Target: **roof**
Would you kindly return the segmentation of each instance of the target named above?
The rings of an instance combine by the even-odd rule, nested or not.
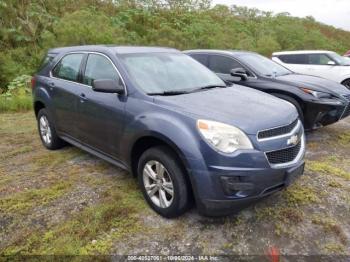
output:
[[[127,46],[105,45],[84,45],[82,46],[74,46],[55,48],[49,50],[49,53],[73,52],[82,52],[80,51],[87,52],[97,52],[110,51],[118,54],[135,53],[143,53],[170,52],[180,52],[177,50],[172,48],[162,47],[157,47],[135,46]]]
[[[206,49],[196,49],[192,50],[186,50],[182,52],[187,53],[203,53],[226,54],[230,55],[241,54],[253,53],[254,55],[254,52],[241,50],[224,50]]]
[[[322,50],[300,50],[296,51],[287,51],[279,52],[275,52],[271,55],[282,55],[299,54],[315,54],[324,53],[322,54],[327,53],[333,53],[332,51]]]

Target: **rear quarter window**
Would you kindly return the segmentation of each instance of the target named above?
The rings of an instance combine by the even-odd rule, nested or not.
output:
[[[40,71],[50,64],[53,60],[55,58],[56,54],[52,54],[50,53],[46,55],[41,61],[40,65],[38,69],[38,71]]]

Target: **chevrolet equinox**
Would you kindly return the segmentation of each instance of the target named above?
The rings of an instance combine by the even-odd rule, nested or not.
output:
[[[50,150],[58,149],[69,143],[129,171],[136,176],[146,201],[157,212],[165,217],[175,217],[185,212],[194,201],[201,214],[214,216],[227,214],[238,210],[247,204],[284,188],[303,173],[305,144],[304,131],[296,110],[291,104],[267,94],[245,87],[227,89],[224,82],[202,64],[174,49],[149,47],[93,46],[55,48],[48,52],[39,71],[32,79],[35,112],[39,132],[43,145]]]

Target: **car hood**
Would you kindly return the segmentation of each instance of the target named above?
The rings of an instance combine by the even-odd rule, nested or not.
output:
[[[298,74],[288,74],[290,75],[279,76],[272,80],[280,83],[287,84],[295,86],[302,88],[307,88],[312,89],[316,91],[326,92],[331,93],[335,95],[345,95],[350,94],[350,91],[344,86],[334,81],[314,76]]]
[[[154,98],[154,102],[164,107],[170,108],[173,110],[179,111],[195,119],[206,119],[225,123],[236,126],[249,135],[255,135],[258,131],[289,124],[296,119],[298,115],[296,109],[289,103],[262,92],[249,88],[237,85],[230,87],[212,89],[204,91],[181,95],[171,96],[158,96]]]

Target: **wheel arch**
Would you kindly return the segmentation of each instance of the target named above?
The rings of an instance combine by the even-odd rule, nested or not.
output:
[[[348,76],[348,77],[344,79],[341,83],[343,85],[350,90],[350,76]],[[349,86],[345,85],[346,82],[349,82]]]
[[[290,92],[288,92],[281,90],[271,89],[273,90],[266,90],[266,92],[270,94],[278,97],[278,95],[281,95],[290,97],[297,101],[304,113],[305,107],[305,105],[303,100],[298,96]]]
[[[178,158],[186,173],[186,176],[188,176],[188,164],[186,159],[183,153],[179,147],[173,142],[169,139],[159,134],[151,132],[153,133],[146,134],[136,139],[136,141],[134,142],[129,154],[129,162],[131,171],[134,177],[138,173],[136,172],[137,166],[138,161],[143,152],[152,147],[157,146],[161,146],[159,145],[165,146],[172,150]]]
[[[45,102],[44,104],[42,101],[35,101],[34,103],[34,107],[35,117],[37,117],[40,110],[44,108],[46,108]]]

